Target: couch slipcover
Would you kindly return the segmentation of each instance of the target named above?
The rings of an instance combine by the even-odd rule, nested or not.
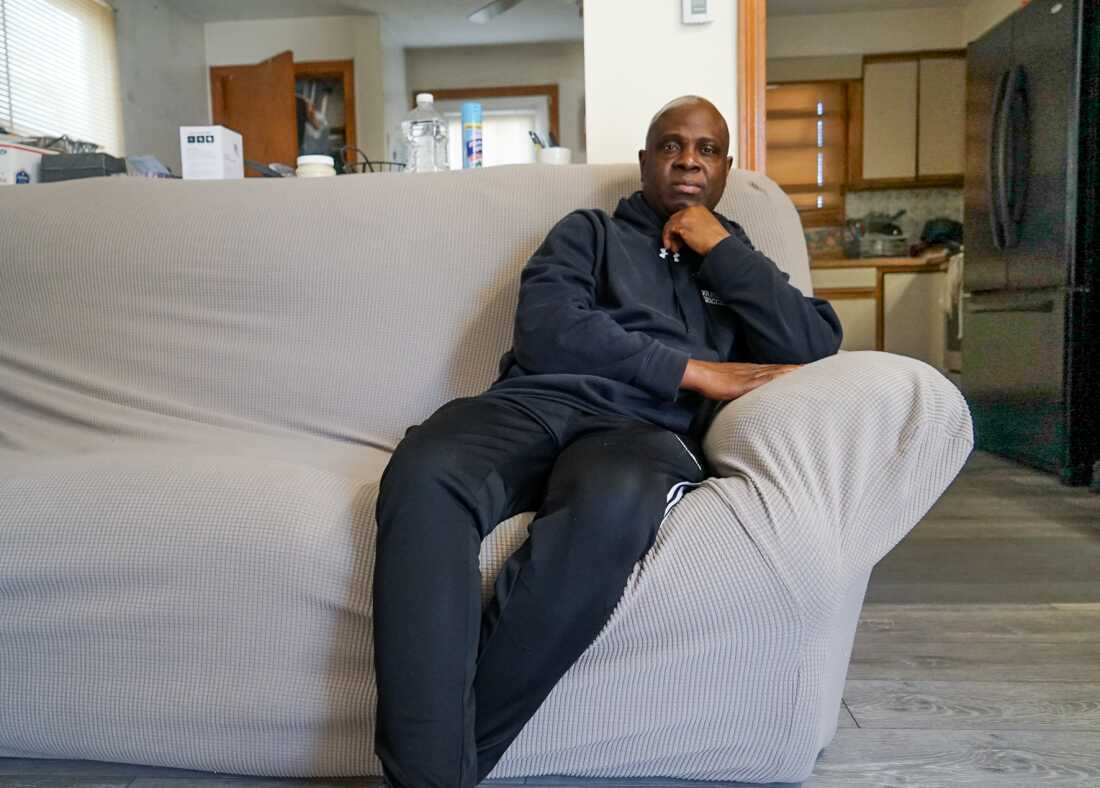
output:
[[[374,753],[371,598],[376,480],[403,430],[454,396],[477,394],[489,384],[510,338],[520,268],[553,224],[573,207],[611,207],[638,184],[633,166],[524,166],[428,175],[368,175],[330,179],[163,182],[113,177],[0,191],[0,755],[86,758],[260,775],[379,775]],[[718,475],[679,502],[636,568],[607,627],[560,683],[490,777],[553,775],[759,781],[802,781],[833,734],[852,639],[869,570],[926,512],[961,466],[971,447],[970,415],[956,389],[921,362],[880,353],[845,353],[807,366],[723,408],[707,436],[706,451]],[[760,174],[734,171],[721,207],[808,293],[809,265],[796,211],[774,184]],[[484,588],[524,537],[527,514],[502,523],[482,545]]]

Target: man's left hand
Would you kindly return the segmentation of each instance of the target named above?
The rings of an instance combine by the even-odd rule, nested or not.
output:
[[[662,231],[662,245],[677,253],[684,244],[701,256],[706,256],[716,245],[730,235],[710,210],[702,205],[694,205],[681,210],[669,217]]]

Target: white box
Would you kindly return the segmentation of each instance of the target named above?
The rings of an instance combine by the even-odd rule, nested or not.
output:
[[[241,135],[220,125],[218,126],[198,126],[180,127],[180,138],[182,169],[182,178],[187,179],[238,179],[244,177],[243,166],[243,141]]]
[[[15,184],[36,183],[40,182],[41,159],[43,155],[50,155],[56,152],[15,143],[0,140],[0,185],[7,184]]]

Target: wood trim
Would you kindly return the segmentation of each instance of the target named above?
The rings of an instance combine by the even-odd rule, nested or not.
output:
[[[357,139],[355,88],[354,79],[354,60],[305,61],[294,63],[295,77],[332,78],[340,78],[343,84],[345,111],[345,144],[354,148],[358,148]]]
[[[557,84],[544,84],[540,85],[528,85],[435,89],[412,90],[410,108],[415,107],[415,96],[419,93],[432,93],[436,100],[462,100],[466,99],[545,95],[549,97],[549,115],[550,131],[561,146],[562,141],[559,124],[559,88]]]
[[[863,180],[863,84],[861,80],[849,80],[847,93],[848,103],[848,164],[846,180],[850,191],[853,183]]]
[[[954,175],[921,176],[916,179],[902,178],[889,178],[854,181],[848,184],[848,191],[862,191],[923,188],[962,188],[964,184],[964,175]]]
[[[877,297],[877,289],[874,287],[841,287],[837,288],[814,288],[814,296],[828,301],[841,300],[860,300],[873,299]]]
[[[925,50],[889,53],[867,54],[863,56],[863,63],[901,61],[937,58],[966,58],[966,49],[945,49],[943,50]]]
[[[802,223],[803,227],[830,227],[844,224],[845,220],[845,210],[843,205],[835,208],[827,208],[819,209],[815,208],[799,211],[799,216]]]
[[[933,254],[926,257],[887,258],[883,257],[873,258],[812,257],[810,264],[811,270],[830,269],[851,269],[868,268],[887,269],[891,272],[904,272],[909,269],[921,272],[942,270],[948,258],[946,254]]]
[[[737,168],[766,172],[766,0],[738,0],[738,66],[738,151]]]

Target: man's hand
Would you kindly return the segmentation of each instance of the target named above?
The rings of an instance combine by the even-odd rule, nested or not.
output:
[[[670,216],[662,230],[662,245],[677,253],[684,244],[701,256],[706,256],[716,245],[730,235],[709,209],[702,205],[693,205]]]
[[[697,392],[709,399],[718,400],[730,400],[735,399],[782,375],[798,369],[801,365],[793,364],[759,364],[732,362],[709,362],[690,359],[681,384],[681,388]]]

